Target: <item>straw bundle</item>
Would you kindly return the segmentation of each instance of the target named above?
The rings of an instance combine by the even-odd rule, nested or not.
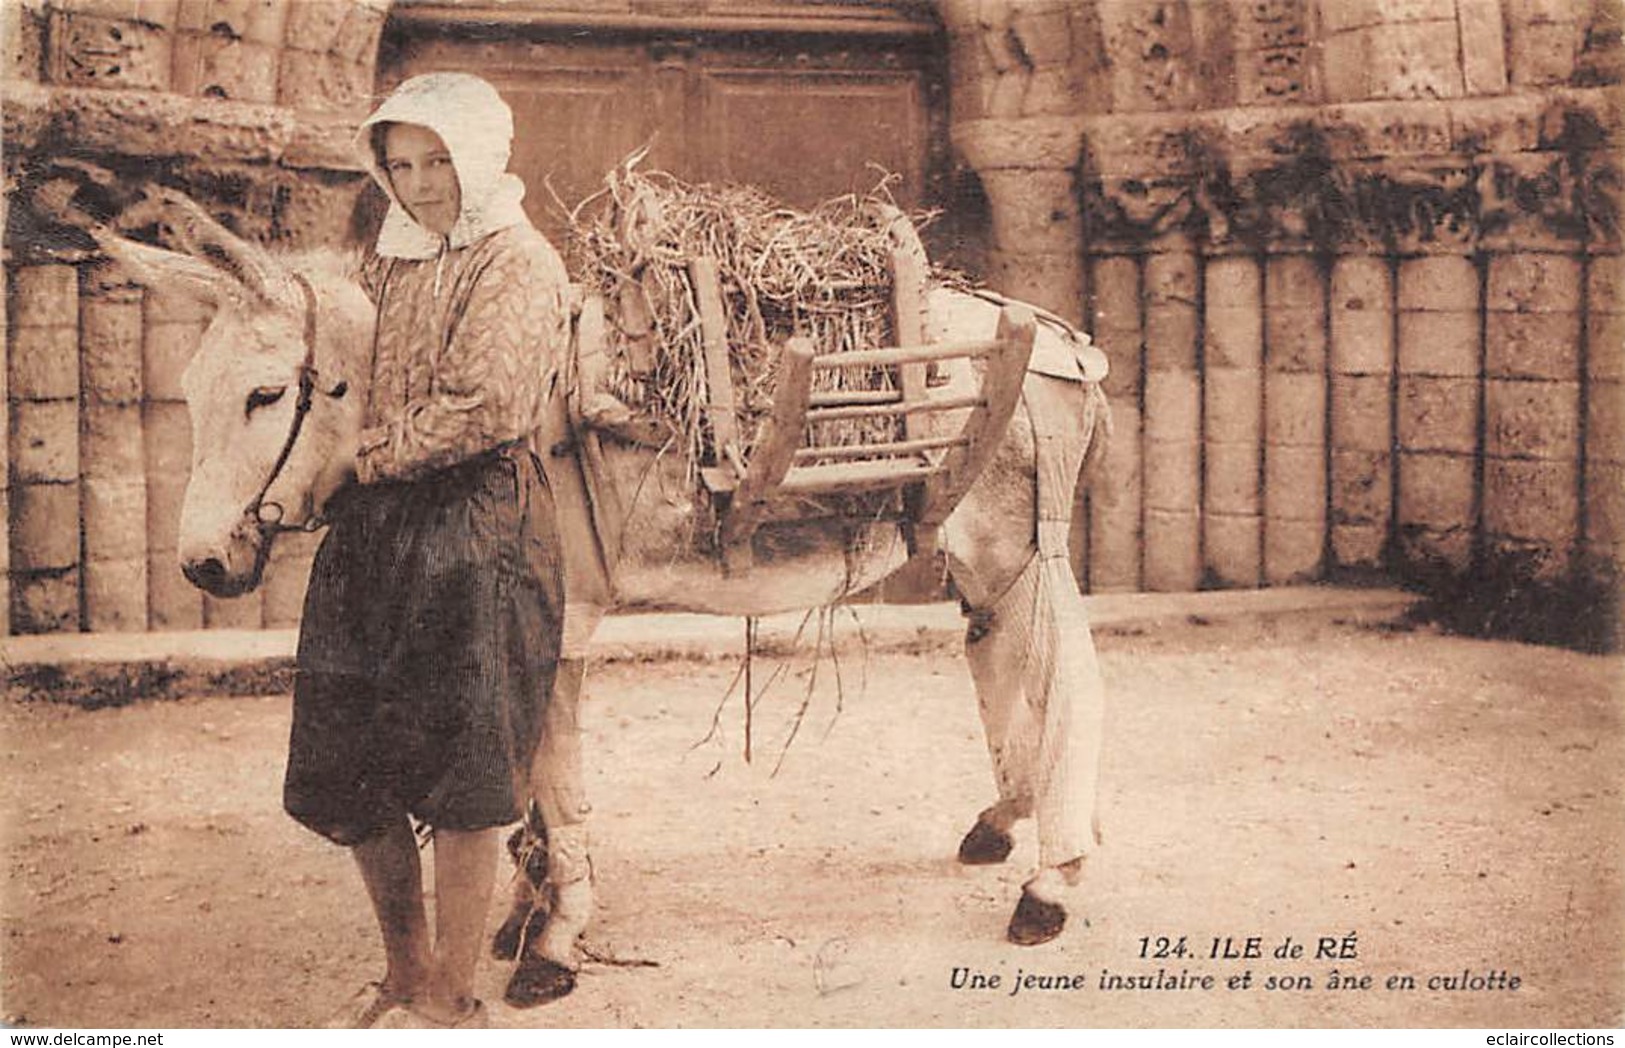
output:
[[[637,412],[664,425],[692,468],[719,460],[705,415],[708,402],[704,345],[698,304],[687,266],[700,256],[714,259],[720,276],[741,454],[746,458],[770,407],[779,347],[792,336],[806,336],[820,354],[894,345],[891,305],[890,244],[880,214],[892,203],[885,180],[867,195],[847,195],[806,211],[791,210],[756,189],[737,185],[689,185],[663,172],[634,172],[635,158],[606,177],[606,188],[571,214],[571,268],[579,281],[603,293],[610,316],[610,392]],[[893,418],[824,423],[813,436],[820,445],[870,443],[898,439],[899,423]],[[815,388],[894,389],[896,376],[883,370],[837,369],[818,373]],[[648,331],[651,358],[640,366],[633,343]]]

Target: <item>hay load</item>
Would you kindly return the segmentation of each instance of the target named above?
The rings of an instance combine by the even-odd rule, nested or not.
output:
[[[705,257],[715,262],[721,292],[732,393],[736,455],[746,461],[769,414],[780,348],[792,335],[808,338],[819,355],[893,345],[891,254],[900,243],[924,259],[910,225],[895,208],[884,181],[868,194],[841,197],[804,212],[788,208],[756,189],[734,185],[689,185],[665,173],[635,171],[635,158],[606,177],[606,188],[571,213],[570,262],[575,279],[604,297],[609,315],[607,391],[637,415],[640,426],[687,459],[690,470],[722,462],[731,449],[719,448],[707,373],[701,303],[689,264]],[[897,439],[899,419],[883,417],[822,423],[809,435],[820,445],[869,444]],[[819,374],[814,389],[888,390],[896,388],[895,368],[849,368]]]

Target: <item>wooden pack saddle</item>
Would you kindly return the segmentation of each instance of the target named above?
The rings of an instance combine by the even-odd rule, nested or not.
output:
[[[911,557],[934,557],[940,528],[990,460],[1016,408],[1037,332],[1029,310],[1007,303],[992,339],[927,343],[922,325],[926,275],[922,253],[897,249],[891,253],[893,323],[898,346],[819,355],[805,338],[793,337],[783,345],[769,415],[757,435],[747,460],[741,455],[723,301],[715,263],[706,257],[692,260],[687,269],[698,300],[705,352],[706,414],[716,450],[715,461],[698,471],[716,516],[723,567],[731,573],[750,569],[752,537],[765,522],[794,519],[794,505],[810,496],[896,491],[900,496]],[[609,362],[603,299],[591,293],[582,299],[576,319],[570,415],[600,537],[619,533],[618,493],[608,490],[600,435],[583,405],[603,380]],[[809,441],[816,423],[887,418],[901,419],[901,439],[823,447]],[[951,358],[985,358],[974,394],[947,395],[927,383],[928,368]],[[889,389],[815,391],[814,375],[826,369],[886,369],[893,377]],[[926,414],[962,410],[963,422],[953,434],[927,433]]]

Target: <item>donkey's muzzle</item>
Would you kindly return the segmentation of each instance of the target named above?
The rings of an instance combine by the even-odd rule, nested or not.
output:
[[[258,580],[257,574],[235,575],[229,571],[225,563],[218,558],[210,557],[187,562],[182,565],[182,572],[189,582],[209,595],[221,598],[237,597],[253,589]]]

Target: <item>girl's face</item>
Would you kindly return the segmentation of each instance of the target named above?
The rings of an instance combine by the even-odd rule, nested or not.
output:
[[[450,152],[437,134],[425,127],[397,122],[386,127],[383,143],[383,167],[396,197],[417,223],[433,234],[444,236],[449,234],[460,214],[461,198],[460,185]]]

